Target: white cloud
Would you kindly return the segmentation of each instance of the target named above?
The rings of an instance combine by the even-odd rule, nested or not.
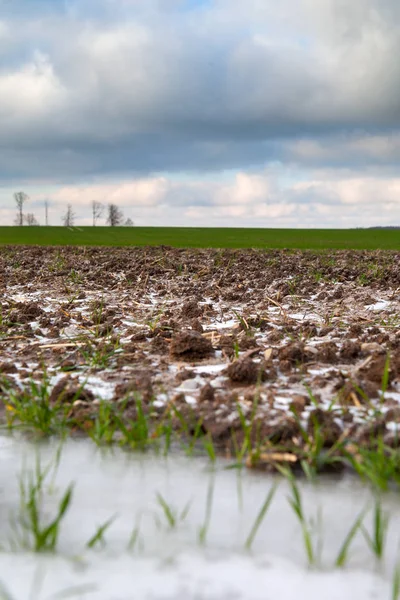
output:
[[[72,203],[78,205],[85,205],[89,206],[92,201],[98,201],[106,204],[111,203],[115,203],[123,207],[126,206],[134,207],[139,206],[153,206],[159,203],[164,197],[168,189],[169,185],[166,179],[161,177],[157,177],[150,179],[141,179],[133,181],[126,181],[116,184],[99,184],[83,186],[73,186],[63,187],[52,195],[52,201],[56,204],[63,204]]]
[[[0,182],[19,182],[17,187],[51,186],[55,215],[66,202],[72,202],[86,219],[86,206],[94,199],[118,204],[137,213],[141,222],[192,222],[269,223],[342,224],[357,217],[362,225],[384,220],[381,205],[398,217],[399,180],[387,171],[396,167],[400,158],[400,67],[394,58],[400,54],[400,5],[392,0],[279,0],[215,0],[196,10],[183,10],[184,0],[71,0],[64,11],[62,3],[35,2],[39,9],[30,13],[26,2],[15,0],[14,10],[6,9],[0,23]],[[237,173],[228,181],[213,175],[225,170]],[[281,162],[276,172],[262,168]]]
[[[107,204],[111,202],[118,204],[123,210],[126,217],[131,217],[137,225],[251,226],[260,227],[332,227],[388,225],[400,224],[400,178],[363,177],[355,173],[348,175],[314,171],[307,180],[289,182],[282,180],[282,169],[270,169],[257,173],[238,172],[226,180],[206,178],[151,177],[103,184],[73,185],[47,191],[46,195],[50,200],[51,224],[58,224],[67,204],[72,203],[81,224],[91,224],[90,205],[93,199]],[[43,216],[43,194],[36,189],[27,205],[27,212],[36,212],[40,221]],[[11,190],[4,190],[4,199],[7,191],[7,206],[0,214],[0,218],[11,225],[13,219]]]
[[[8,128],[12,131],[13,126],[18,129],[27,122],[33,123],[38,119],[42,119],[54,110],[59,110],[63,92],[61,84],[54,72],[54,68],[48,57],[37,51],[33,57],[32,61],[24,65],[18,70],[0,71],[0,124],[3,130]]]

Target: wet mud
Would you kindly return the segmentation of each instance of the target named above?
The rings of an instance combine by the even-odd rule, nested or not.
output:
[[[328,450],[341,442],[373,445],[377,432],[389,446],[397,446],[400,420],[400,254],[395,252],[342,251],[319,253],[294,251],[210,250],[175,249],[167,247],[137,248],[82,248],[0,247],[0,393],[4,416],[10,393],[23,395],[32,383],[48,379],[50,403],[67,403],[76,428],[94,419],[102,400],[120,405],[133,414],[138,396],[155,428],[172,406],[191,423],[201,423],[201,434],[211,436],[219,451],[230,454],[244,440],[247,423],[247,437],[268,453],[273,449],[299,460],[317,431]]]

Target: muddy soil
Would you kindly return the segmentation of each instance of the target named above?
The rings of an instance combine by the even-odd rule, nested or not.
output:
[[[172,406],[195,423],[202,419],[202,434],[210,434],[217,446],[228,453],[243,435],[243,417],[253,424],[252,436],[261,439],[266,449],[276,448],[299,457],[305,444],[304,431],[313,437],[317,427],[329,449],[340,440],[373,445],[377,429],[387,444],[397,445],[400,410],[400,253],[390,252],[343,251],[320,253],[292,251],[218,250],[189,250],[164,247],[140,248],[86,248],[0,247],[0,397],[6,405],[11,394],[22,395],[32,381],[43,381],[44,371],[49,381],[50,401],[69,404],[74,425],[94,419],[101,399],[132,409],[140,396],[155,426]]]

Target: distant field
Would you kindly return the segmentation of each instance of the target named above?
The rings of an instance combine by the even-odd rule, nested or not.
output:
[[[387,249],[400,250],[400,230],[389,230],[379,229],[375,230],[295,229],[253,229],[231,228],[183,228],[161,227],[84,227],[80,228],[52,227],[0,227],[0,244],[51,245],[129,246],[164,245],[180,247],[245,248],[275,248],[312,249]]]

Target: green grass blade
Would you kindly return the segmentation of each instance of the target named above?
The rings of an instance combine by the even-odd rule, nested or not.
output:
[[[86,547],[91,549],[96,545],[99,543],[103,543],[104,545],[104,534],[106,530],[110,527],[117,517],[117,514],[112,517],[103,524],[104,525],[99,526],[96,532],[92,538],[87,542]]]
[[[157,494],[157,500],[160,505],[162,508],[167,521],[170,527],[172,528],[176,526],[176,518],[172,510],[166,501],[163,497],[158,491]]]
[[[246,540],[245,545],[246,550],[250,550],[254,541],[255,537],[268,510],[272,501],[278,486],[276,483],[270,490],[257,516],[250,532]]]
[[[348,554],[349,548],[357,532],[361,526],[366,513],[368,509],[364,509],[359,515],[356,520],[353,524],[345,538],[341,547],[338,555],[335,562],[335,567],[342,567],[346,563]]]

